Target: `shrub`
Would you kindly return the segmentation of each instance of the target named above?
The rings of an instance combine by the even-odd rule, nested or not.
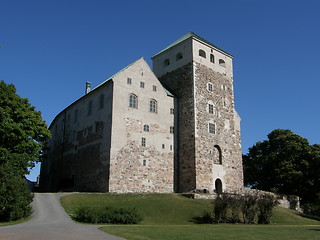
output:
[[[100,207],[79,207],[75,212],[73,219],[80,222],[91,223],[101,223],[124,224],[135,224],[141,221],[143,219],[142,218],[138,213],[136,209],[130,209],[106,207],[98,208]]]
[[[258,208],[258,223],[261,224],[268,224],[270,223],[270,219],[272,215],[272,211],[275,206],[276,206],[277,202],[276,198],[273,195],[269,194],[264,194],[260,196],[257,202]]]
[[[228,205],[228,199],[226,195],[222,195],[222,197],[218,196],[217,197],[214,202],[214,210],[215,222],[218,223],[225,222],[227,221],[227,217]]]
[[[257,203],[258,197],[255,195],[250,194],[246,194],[240,198],[241,200],[241,207],[243,218],[244,223],[247,224],[251,224],[255,223],[255,218],[257,214],[258,209],[257,207]]]
[[[12,221],[29,216],[31,213],[31,209],[30,204],[32,200],[33,196],[31,192],[28,189],[25,179],[19,176],[13,176],[6,171],[3,165],[0,165],[0,222]]]

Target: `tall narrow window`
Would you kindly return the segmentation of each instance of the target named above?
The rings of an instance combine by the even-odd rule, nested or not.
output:
[[[214,55],[212,54],[210,54],[210,62],[214,63],[215,61]]]
[[[134,94],[130,94],[129,99],[129,107],[134,108],[138,108],[138,97]]]
[[[212,104],[208,104],[208,111],[211,115],[212,114],[214,113],[214,109]]]
[[[91,100],[88,104],[88,115],[87,113],[88,116],[92,114],[92,102]]]
[[[174,132],[174,127],[172,126],[170,126],[170,133],[173,134]]]
[[[157,112],[157,101],[153,99],[151,100],[150,101],[150,112],[158,113]]]
[[[132,79],[131,78],[127,78],[127,84],[132,84]]]
[[[216,132],[216,128],[215,124],[211,123],[208,124],[208,129],[209,133],[215,134]]]
[[[154,84],[152,90],[155,91],[157,91],[157,88]]]
[[[145,83],[141,81],[140,84],[140,88],[144,88],[145,87]]]
[[[200,49],[199,52],[199,56],[204,57],[202,58],[206,58],[206,54],[204,50]]]
[[[221,149],[219,145],[214,145],[214,163],[217,164],[222,164],[222,153]]]
[[[174,114],[174,108],[170,108],[170,114]]]
[[[147,132],[149,132],[149,125],[144,125],[143,130]]]
[[[146,144],[146,138],[143,137],[141,141],[141,146],[144,146],[145,148]]]
[[[100,94],[99,101],[99,109],[103,109],[104,107],[104,94],[102,94],[101,96]]]
[[[208,87],[207,85],[208,89],[208,91],[212,92],[213,90],[213,84],[212,83],[208,83]]]

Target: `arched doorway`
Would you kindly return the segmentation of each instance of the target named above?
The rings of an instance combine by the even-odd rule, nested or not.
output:
[[[215,180],[215,192],[218,194],[222,194],[222,182],[219,178]]]

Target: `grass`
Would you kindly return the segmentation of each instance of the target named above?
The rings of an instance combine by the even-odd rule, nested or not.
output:
[[[0,227],[5,226],[14,225],[22,223],[27,221],[31,219],[31,215],[30,217],[25,218],[14,221],[6,222],[0,222]]]
[[[105,227],[99,228],[108,233],[125,238],[129,240],[195,240],[199,239],[204,240],[212,240],[216,239],[223,240],[237,239],[238,240],[267,240],[272,239],[283,240],[306,239],[310,240],[315,239],[319,239],[320,227],[296,226],[265,225],[212,225],[202,224],[204,225],[180,226],[152,226],[140,227],[142,226],[129,227],[119,226]]]
[[[143,219],[139,224],[146,225],[180,225],[193,224],[193,219],[200,216],[202,212],[210,206],[211,200],[196,200],[185,197],[179,194],[75,194],[62,197],[61,202],[66,211],[71,215],[79,206],[95,206],[104,207],[102,206],[121,207],[136,208],[138,212],[142,215]]]
[[[279,207],[274,208],[271,224],[267,225],[222,224],[198,224],[193,220],[202,215],[203,211],[211,207],[211,200],[200,200],[190,199],[177,194],[75,194],[62,197],[60,201],[70,215],[79,207],[88,205],[95,206],[134,207],[140,212],[144,219],[139,225],[130,226],[120,225],[107,226],[100,229],[108,233],[125,238],[129,240],[192,240],[236,239],[239,240],[244,239],[248,240],[253,239],[277,239],[284,240],[288,239],[292,240],[297,239],[319,239],[320,229],[320,221],[318,221],[303,217],[296,211],[286,209]]]

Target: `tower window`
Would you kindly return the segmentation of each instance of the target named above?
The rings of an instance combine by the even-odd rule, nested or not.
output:
[[[162,144],[162,149],[165,149],[165,144]]]
[[[221,149],[219,145],[214,145],[214,163],[217,164],[222,164],[222,153]]]
[[[210,62],[214,63],[215,61],[214,55],[212,54],[210,54]]]
[[[208,124],[208,129],[209,133],[214,134],[216,133],[216,128],[215,124],[211,123]]]
[[[144,125],[143,130],[147,132],[149,132],[149,125]]]
[[[127,78],[127,84],[132,84],[132,79],[131,78]]]
[[[150,112],[158,113],[157,112],[157,101],[153,99],[151,100],[150,101],[150,110],[149,108]]]
[[[208,104],[208,111],[211,115],[212,114],[214,113],[214,109],[212,104]]]
[[[212,83],[208,83],[208,87],[207,85],[208,89],[208,91],[212,92],[213,90],[213,84]]]
[[[204,57],[202,58],[206,58],[206,54],[204,50],[200,49],[199,52],[199,56]]]
[[[169,59],[165,59],[163,63],[164,67],[171,65],[170,64],[170,60]]]
[[[141,146],[144,146],[145,148],[146,144],[146,138],[143,137],[141,140]]]
[[[153,86],[152,90],[155,91],[157,91],[157,86],[153,85]]]
[[[183,57],[182,53],[178,53],[176,56],[176,61],[178,61],[183,58]]]
[[[143,160],[143,166],[146,166],[146,160]]]
[[[174,114],[174,108],[170,108],[170,114]]]
[[[138,108],[138,97],[134,94],[130,94],[129,99],[129,107],[134,108]]]
[[[144,82],[140,82],[140,88],[144,88],[145,87],[145,83]]]
[[[170,126],[170,133],[173,134],[174,132],[174,127],[172,126]]]
[[[225,61],[221,59],[219,59],[219,65],[225,67]]]

